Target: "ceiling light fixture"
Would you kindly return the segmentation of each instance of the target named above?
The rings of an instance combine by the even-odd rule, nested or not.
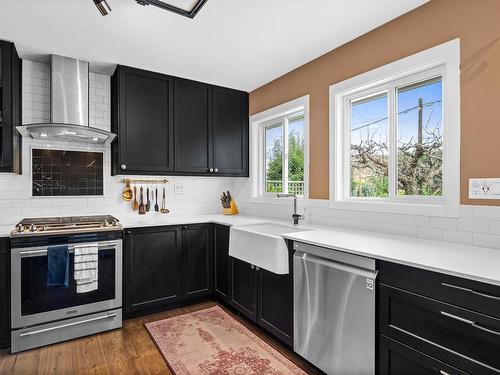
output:
[[[108,15],[111,11],[112,10],[106,0],[93,0],[95,5],[101,14],[103,16],[104,16]]]
[[[148,5],[152,5],[160,8],[166,10],[176,13],[189,18],[194,18],[196,15],[208,0],[167,0],[163,1],[159,0],[136,0],[137,3],[144,6]]]

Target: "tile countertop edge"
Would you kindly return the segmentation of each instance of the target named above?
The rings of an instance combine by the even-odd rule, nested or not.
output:
[[[497,249],[429,240],[400,236],[378,234],[369,232],[329,229],[319,229],[306,232],[288,233],[282,236],[286,239],[309,244],[371,258],[395,263],[476,281],[493,285],[500,286],[500,250]],[[403,242],[406,246],[405,250],[400,250]],[[356,242],[356,245],[349,245],[348,242]],[[346,235],[350,237],[348,241],[345,241]],[[384,245],[384,249],[380,249],[380,245]]]

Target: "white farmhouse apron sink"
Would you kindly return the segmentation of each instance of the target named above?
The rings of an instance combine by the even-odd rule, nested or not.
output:
[[[270,223],[259,224],[233,227],[230,228],[229,255],[233,257],[249,263],[277,274],[289,274],[289,255],[286,243],[282,235],[284,234],[305,231],[310,229],[292,225],[289,226],[285,225]]]

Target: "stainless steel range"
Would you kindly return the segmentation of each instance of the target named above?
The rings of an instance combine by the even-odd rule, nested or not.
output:
[[[111,216],[85,216],[79,217],[35,218],[21,220],[11,234],[11,351],[16,352],[121,327],[122,323],[122,227],[118,220]],[[83,249],[93,249],[95,253],[95,288],[91,290],[82,290],[77,284],[75,269],[78,263],[75,258]],[[63,286],[48,286],[49,250],[52,246],[62,248],[66,252],[67,274],[67,284]]]

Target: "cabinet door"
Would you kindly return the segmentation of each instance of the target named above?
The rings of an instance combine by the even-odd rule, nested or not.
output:
[[[293,278],[291,273],[284,275],[276,274],[263,269],[258,270],[258,308],[257,323],[266,330],[280,339],[288,345],[292,345],[293,317]]]
[[[230,304],[236,309],[248,318],[255,322],[257,319],[257,273],[254,266],[235,258],[230,257],[231,267],[231,285]]]
[[[213,92],[213,166],[218,174],[226,174],[248,176],[248,94],[243,92],[218,87],[214,87]]]
[[[8,172],[21,173],[21,138],[15,128],[17,126],[21,124],[21,62],[13,43],[0,41],[0,172]]]
[[[143,229],[127,230],[125,237],[125,309],[126,313],[142,311],[146,312],[150,309],[155,309],[181,300],[182,286],[181,269],[182,265],[180,248],[181,234],[181,227],[160,227]]]
[[[378,342],[378,374],[381,375],[441,375],[445,374],[452,375],[467,375],[467,373],[446,364],[398,342],[390,339],[382,335],[379,335]]]
[[[211,93],[212,91],[210,86],[205,84],[176,78],[174,92],[175,97],[174,102],[175,114],[174,127],[175,149],[175,171],[181,173],[209,173],[209,168],[212,168],[211,145]]]
[[[154,174],[172,171],[173,167],[173,105],[172,101],[173,89],[173,81],[171,77],[155,73],[127,67],[119,67],[117,72],[119,79],[118,88],[118,103],[112,104],[119,107],[117,122],[114,127],[118,133],[118,164],[114,169],[116,173],[139,174]]]
[[[216,297],[225,302],[229,302],[229,288],[230,282],[229,271],[230,267],[229,258],[229,237],[230,229],[228,226],[220,225],[215,225],[214,233],[215,255],[215,286],[214,286]]]
[[[187,300],[207,296],[211,294],[213,289],[213,239],[210,224],[202,224],[198,225],[190,225],[184,226],[182,231],[183,283],[183,300]]]

